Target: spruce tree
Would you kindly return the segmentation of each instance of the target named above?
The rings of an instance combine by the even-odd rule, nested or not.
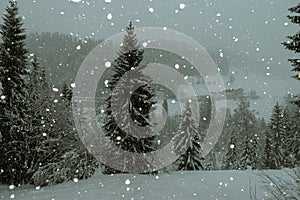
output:
[[[239,163],[237,154],[236,150],[236,146],[237,144],[236,139],[233,133],[232,132],[230,139],[228,147],[227,152],[224,159],[223,160],[223,164],[222,169],[227,170],[235,170],[239,169]]]
[[[21,19],[18,15],[18,7],[16,1],[9,1],[9,5],[6,9],[1,27],[0,33],[2,37],[2,42],[0,45],[0,81],[2,84],[3,97],[5,98],[5,102],[0,105],[0,128],[3,138],[1,142],[0,153],[1,160],[0,167],[0,181],[9,184],[18,184],[26,182],[25,178],[29,148],[27,135],[28,127],[26,127],[28,118],[27,112],[28,110],[28,103],[26,100],[28,93],[26,89],[27,61],[25,42],[26,37],[24,28],[22,28],[23,24]]]
[[[300,51],[300,32],[298,31],[295,35],[291,36],[287,36],[287,39],[288,37],[289,41],[283,43],[283,44],[286,48],[287,49],[296,53],[299,53]],[[298,5],[289,9],[290,12],[295,13],[298,15],[288,16],[288,17],[291,22],[296,24],[300,25],[300,15],[299,17],[300,11],[300,4],[298,4]],[[288,61],[290,61],[293,67],[292,71],[298,72],[297,73],[297,74],[293,76],[295,78],[299,80],[300,80],[300,59],[296,58],[292,58],[294,59],[288,59]]]
[[[255,133],[257,133],[257,120],[254,111],[250,110],[250,103],[248,99],[242,96],[239,100],[238,106],[234,111],[234,112],[232,116],[232,128],[234,132],[237,142],[237,153],[239,154],[243,151],[242,149],[245,138],[247,137],[252,140],[255,138]]]
[[[299,118],[300,114],[299,114],[297,106],[292,104],[293,105],[287,105],[283,111],[283,121],[285,133],[285,138],[284,136],[283,141],[284,147],[283,145],[284,155],[284,166],[287,167],[291,168],[295,167],[300,164],[299,159],[300,161],[300,139],[299,141],[300,133],[300,127]]]
[[[283,145],[282,144],[283,149],[284,159],[283,164],[284,162],[284,167],[288,167],[292,168],[294,161],[293,163],[294,158],[292,146],[295,132],[296,128],[294,125],[293,120],[287,108],[286,107],[283,111],[282,115],[283,119],[283,126],[285,134],[286,135],[282,138],[283,142],[282,141]]]
[[[264,150],[264,154],[263,167],[265,169],[273,169],[275,165],[274,161],[274,157],[272,155],[272,150],[273,152],[272,146],[272,142],[269,131],[267,129],[266,133],[265,142]]]
[[[28,98],[30,102],[30,106],[28,108],[28,139],[29,137],[28,145],[30,148],[30,152],[27,163],[27,170],[26,179],[31,180],[32,176],[38,169],[42,165],[50,160],[45,160],[46,155],[45,153],[45,149],[42,148],[45,142],[45,141],[49,139],[49,135],[53,132],[53,125],[51,103],[50,89],[48,83],[46,79],[45,68],[39,65],[38,59],[35,55],[31,61],[31,69],[29,73]]]
[[[182,117],[178,135],[174,138],[175,152],[177,155],[181,155],[178,160],[178,170],[202,170],[204,169],[201,163],[202,158],[201,157],[201,147],[200,143],[202,138],[198,132],[198,127],[197,123],[193,117],[191,108],[189,103],[186,103],[185,111],[184,112]],[[186,150],[185,152],[183,151]]]
[[[244,140],[244,147],[241,155],[240,162],[240,168],[245,170],[246,169],[257,169],[258,164],[258,160],[257,147],[258,149],[257,139],[254,137],[252,140],[248,135]]]
[[[293,137],[288,133],[287,132],[289,140],[287,144],[289,147],[286,152],[291,152],[288,154],[289,158],[287,159],[288,163],[287,165],[299,165],[300,163],[300,156],[299,137],[300,133],[299,116],[300,99],[299,95],[294,97],[293,97],[291,101],[292,102],[297,105],[298,105],[298,109],[296,111],[296,116],[299,115],[296,118],[296,121],[292,124],[295,129],[294,130],[295,132]],[[296,53],[297,56],[300,51],[300,31],[299,31],[295,34],[286,38],[290,39],[287,41],[282,43],[286,48],[287,49]],[[288,59],[292,66],[292,71],[296,72],[296,74],[292,77],[298,80],[300,80],[300,59],[295,56],[295,58]],[[296,14],[292,16],[289,15],[288,17],[291,22],[299,25],[300,23],[300,4],[289,9],[290,12]],[[289,119],[293,120],[293,116]],[[293,152],[292,154],[290,153]]]
[[[32,176],[32,183],[35,185],[45,186],[46,185],[52,185],[71,180],[75,178],[80,179],[84,179],[90,177],[94,172],[97,167],[96,159],[92,155],[88,153],[77,134],[74,124],[71,110],[72,88],[65,84],[62,89],[62,93],[57,93],[51,100],[52,104],[50,110],[51,110],[45,118],[45,121],[43,127],[48,127],[46,132],[40,132],[39,135],[43,135],[35,150],[38,153],[40,161],[38,167],[34,169]]]
[[[270,120],[269,127],[268,127],[270,135],[271,146],[272,152],[271,150],[271,155],[274,159],[274,164],[273,169],[281,169],[284,165],[284,159],[285,161],[284,154],[284,139],[286,136],[284,125],[282,108],[280,107],[278,103],[274,106],[273,111]]]
[[[123,151],[128,151],[134,153],[139,153],[140,155],[151,152],[153,148],[154,135],[150,137],[146,135],[151,131],[149,117],[150,109],[155,102],[153,89],[150,87],[151,79],[142,73],[142,70],[147,66],[142,64],[143,56],[144,51],[139,47],[138,43],[132,22],[130,22],[128,27],[126,27],[126,34],[123,39],[123,44],[118,54],[118,58],[112,63],[113,73],[112,77],[109,80],[108,85],[111,92],[110,96],[107,98],[105,112],[106,117],[105,122],[104,129],[107,136],[116,146],[116,152],[119,147]],[[134,155],[129,158],[120,158],[114,160],[119,164],[123,165],[122,170],[117,170],[107,166],[103,166],[103,174],[111,174],[129,171],[135,161]],[[138,166],[141,170],[138,171],[148,172],[152,170],[146,158],[139,161]],[[142,137],[138,138],[133,134],[141,134]],[[118,109],[113,113],[112,107],[117,107]],[[119,102],[114,102],[115,98],[119,100]]]
[[[288,39],[290,39],[286,42],[281,43],[285,46],[285,48],[296,53],[297,55],[300,51],[300,31],[297,32],[297,33],[291,36],[287,36]],[[292,13],[293,13],[297,14],[292,16],[289,15],[288,17],[291,22],[296,24],[300,25],[300,15],[299,17],[300,11],[300,4],[298,4],[298,5],[291,8],[288,10]],[[292,71],[294,71],[297,73],[293,76],[292,77],[298,80],[300,80],[300,59],[298,58],[292,58],[287,60],[292,64]],[[299,106],[300,106],[300,97],[298,96],[292,101],[295,103]]]

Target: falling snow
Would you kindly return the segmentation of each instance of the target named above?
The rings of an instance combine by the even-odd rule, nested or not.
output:
[[[186,6],[185,4],[181,3],[179,6],[182,11]]]
[[[125,182],[126,185],[128,185],[132,182],[128,179],[126,179]]]
[[[181,32],[192,38],[208,51],[209,55],[216,64],[216,70],[221,73],[225,88],[233,91],[243,89],[243,95],[248,98],[250,91],[254,90],[259,97],[249,100],[251,109],[257,111],[256,115],[259,119],[264,118],[268,123],[274,102],[285,103],[284,95],[297,93],[299,86],[291,80],[287,60],[291,57],[280,43],[286,40],[285,36],[294,33],[297,27],[285,17],[290,14],[286,3],[278,1],[271,2],[237,1],[231,0],[227,2],[217,1],[162,1],[150,0],[145,4],[138,1],[130,3],[124,2],[120,4],[111,0],[94,1],[84,0],[67,0],[57,4],[51,1],[47,2],[34,0],[25,3],[20,1],[21,19],[23,19],[29,32],[63,32],[72,38],[78,38],[79,42],[69,48],[73,50],[67,53],[68,62],[60,60],[60,56],[65,54],[67,46],[60,47],[56,52],[57,61],[55,65],[45,69],[51,71],[48,78],[57,82],[50,84],[54,98],[50,99],[55,103],[61,102],[61,85],[65,82],[75,90],[74,75],[71,71],[76,71],[83,61],[79,60],[76,67],[71,61],[72,52],[78,54],[78,59],[87,55],[94,48],[88,49],[90,39],[97,41],[108,38],[114,34],[124,29],[129,19],[133,20],[133,25],[137,28],[148,26],[160,27],[161,34],[167,34],[173,30]],[[98,170],[94,176],[89,179],[80,181],[76,178],[70,178],[71,181],[55,187],[44,187],[38,186],[30,187],[10,185],[0,185],[0,199],[83,199],[89,195],[105,199],[186,199],[187,195],[191,199],[249,199],[249,179],[257,186],[258,196],[264,199],[266,192],[262,190],[261,177],[249,170],[243,171],[209,171],[164,173],[152,176],[124,174],[119,174],[115,176],[105,176]],[[169,67],[177,73],[183,71],[182,78],[196,90],[196,96],[206,95],[208,94],[198,89],[209,84],[220,88],[223,83],[218,83],[214,80],[206,81],[196,79],[194,73],[187,70],[196,68],[173,58],[169,60],[165,54],[161,53],[150,62],[154,63],[160,59],[169,61]],[[180,115],[180,109],[176,107],[183,102],[175,97],[167,97],[157,93],[159,106],[163,98],[167,98],[168,110],[171,121]],[[98,93],[104,99],[108,91],[109,80],[100,79],[99,84],[104,89]],[[114,68],[113,60],[106,58],[98,65],[108,71]],[[228,98],[226,107],[232,114],[237,107],[237,100]],[[139,40],[138,46],[146,49],[153,44],[147,40]],[[97,75],[97,69],[83,71],[87,78]],[[48,48],[44,41],[35,41],[40,51]],[[50,137],[47,131],[43,130],[36,135],[45,138]],[[160,146],[166,144],[164,138],[158,138],[155,144]],[[224,149],[217,153],[217,163],[221,162]],[[47,114],[53,113],[53,107],[40,109]],[[3,96],[0,89],[0,104],[5,101],[9,96]],[[230,149],[239,149],[238,143],[229,144]],[[177,82],[176,78],[172,77],[164,78],[173,83]],[[29,53],[29,61],[40,52]],[[207,122],[211,119],[203,117],[201,112],[200,119]],[[281,175],[283,170],[273,170],[275,174]],[[45,119],[39,119],[41,124],[46,128]],[[39,62],[46,63],[45,58],[39,58]],[[105,111],[102,107],[98,111],[104,115]],[[119,136],[115,138],[119,143],[123,138]],[[11,81],[13,77],[9,77],[4,81]],[[77,82],[77,88],[81,87],[81,83]],[[182,49],[179,43],[175,48]],[[286,44],[290,44],[294,41],[288,40]],[[42,15],[38,15],[38,11],[42,11]],[[275,186],[271,181],[269,186]],[[228,147],[228,140],[224,146]],[[42,23],[38,23],[39,17]]]
[[[107,61],[105,63],[105,67],[107,68],[111,67],[111,62]]]
[[[82,1],[80,0],[68,0],[75,3],[80,3]]]
[[[107,16],[108,21],[109,20],[112,20],[112,14],[110,12]]]
[[[150,13],[153,13],[154,11],[154,9],[152,8],[150,8],[148,9]]]

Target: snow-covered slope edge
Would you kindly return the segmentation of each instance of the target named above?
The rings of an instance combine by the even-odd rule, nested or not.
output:
[[[98,172],[91,178],[87,180],[70,182],[52,187],[38,188],[34,188],[30,186],[23,186],[19,188],[9,189],[9,186],[0,186],[0,199],[20,199],[25,200],[29,199],[48,200],[118,200],[122,199],[135,200],[141,199],[152,200],[174,199],[183,200],[208,200],[213,199],[224,200],[222,199],[238,200],[242,199],[245,200],[250,199],[249,193],[249,189],[256,187],[258,199],[263,199],[267,193],[263,189],[263,185],[260,171],[196,171],[192,172],[177,172],[169,174],[161,174],[152,176],[146,175],[134,175],[126,174],[110,176],[106,176]],[[267,171],[275,176],[284,178],[289,170],[283,170],[279,171]]]

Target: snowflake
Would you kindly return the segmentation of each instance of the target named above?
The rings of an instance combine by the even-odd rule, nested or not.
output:
[[[153,8],[149,8],[149,12],[152,13],[154,12],[154,9]]]
[[[126,185],[129,185],[131,183],[129,179],[126,179],[125,182]]]
[[[105,63],[105,67],[107,68],[111,67],[111,62],[107,61]]]
[[[184,10],[183,9],[187,6],[186,5],[182,3],[179,5],[180,9]]]
[[[109,20],[112,20],[112,14],[110,12],[107,16],[108,21]]]

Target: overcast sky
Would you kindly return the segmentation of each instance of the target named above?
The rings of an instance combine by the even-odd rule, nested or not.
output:
[[[235,86],[250,89],[255,88],[260,96],[267,97],[256,110],[265,109],[264,116],[269,116],[276,101],[283,101],[282,97],[288,92],[299,93],[299,81],[291,79],[291,66],[287,59],[297,55],[285,49],[281,43],[287,40],[286,36],[295,34],[300,26],[290,23],[286,16],[290,14],[287,9],[299,3],[295,0],[283,0],[185,0],[92,0],[72,2],[68,0],[19,0],[20,12],[24,18],[25,26],[29,32],[59,32],[76,35],[80,37],[93,37],[97,39],[104,39],[122,31],[131,19],[136,27],[164,27],[182,32],[199,42],[202,46],[227,60],[231,71],[242,71],[243,75]],[[1,0],[0,7],[2,13],[9,0]]]
[[[121,31],[127,24],[129,20],[133,20],[135,26],[140,27],[148,26],[165,27],[182,32],[193,38],[206,48],[222,52],[225,57],[228,57],[230,65],[237,68],[241,67],[252,69],[261,69],[265,71],[268,68],[273,73],[287,72],[285,79],[289,78],[289,73],[290,65],[286,60],[294,54],[286,50],[280,43],[286,40],[285,36],[294,34],[299,26],[290,23],[286,16],[289,14],[288,8],[299,3],[295,0],[293,1],[279,0],[225,0],[191,0],[187,1],[171,0],[92,0],[72,2],[68,0],[19,0],[20,10],[21,14],[25,17],[25,25],[29,32],[58,32],[78,34],[83,37],[90,36],[103,39]],[[9,0],[2,0],[0,4],[2,10]]]

